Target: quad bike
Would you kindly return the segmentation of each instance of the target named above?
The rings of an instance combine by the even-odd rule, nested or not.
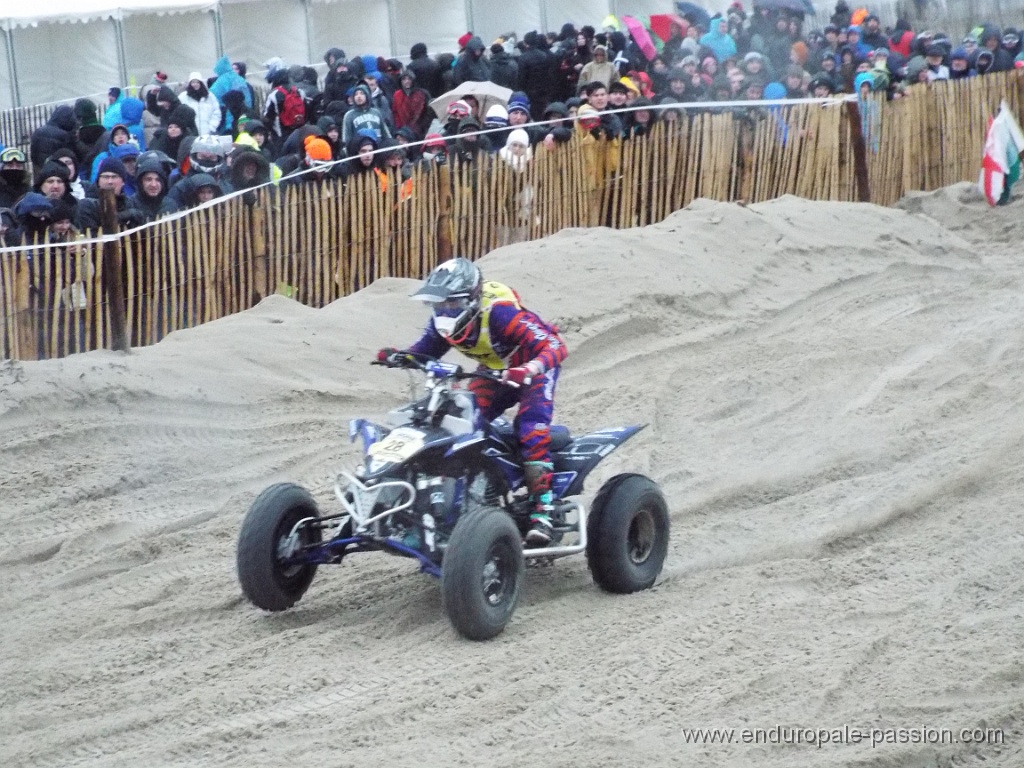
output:
[[[460,366],[406,353],[383,365],[422,371],[427,395],[387,414],[387,426],[356,418],[349,425],[349,439],[363,438],[364,460],[352,474],[340,472],[334,490],[344,512],[323,516],[310,492],[293,483],[272,484],[257,497],[243,521],[237,545],[237,569],[244,595],[258,608],[277,612],[292,607],[307,590],[319,565],[337,563],[356,552],[383,551],[417,560],[421,571],[440,578],[443,606],[456,631],[468,638],[481,641],[498,635],[510,619],[522,591],[526,561],[544,564],[558,558],[585,552],[594,582],[611,593],[629,593],[651,587],[661,571],[669,540],[669,516],[664,496],[654,481],[640,474],[619,474],[604,483],[589,512],[580,501],[569,499],[582,493],[585,477],[604,458],[643,427],[639,426],[605,429],[574,438],[565,427],[551,426],[555,507],[552,517],[554,539],[548,547],[523,549],[532,506],[525,489],[517,436],[512,424],[503,418],[485,424],[470,392],[456,387],[456,382],[477,377],[500,378],[494,371],[465,372]]]

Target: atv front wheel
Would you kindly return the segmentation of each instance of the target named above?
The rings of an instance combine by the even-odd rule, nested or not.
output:
[[[642,475],[626,474],[615,476],[604,484],[595,499],[587,523],[587,560],[595,583],[606,591],[624,594],[646,589],[653,585],[662,568],[667,552],[669,537],[669,519],[667,505],[660,489],[654,481]]]
[[[510,619],[518,601],[525,572],[521,538],[517,527],[509,515],[497,508],[487,507],[469,511],[460,518],[449,541],[442,563],[441,588],[443,605],[451,623],[460,634],[471,640],[487,640],[501,633]]]
[[[316,564],[288,562],[306,546],[321,542],[321,529],[317,526],[304,525],[296,529],[296,524],[307,518],[320,519],[317,505],[310,493],[300,486],[290,483],[280,483],[268,487],[254,501],[243,522],[238,539],[236,560],[239,580],[244,594],[257,607],[270,611],[282,611],[294,605],[308,588],[317,570]]]

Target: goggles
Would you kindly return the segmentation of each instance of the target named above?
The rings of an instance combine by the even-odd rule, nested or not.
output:
[[[464,342],[471,333],[474,325],[471,321],[478,306],[467,296],[451,298],[433,305],[433,322],[435,330],[443,337],[451,342],[456,344]]]
[[[465,313],[473,308],[473,301],[468,297],[454,297],[444,301],[438,302],[433,305],[433,313],[435,317],[457,319]]]
[[[0,163],[15,162],[25,163],[27,161],[25,153],[20,149],[12,147],[4,150],[0,155]]]

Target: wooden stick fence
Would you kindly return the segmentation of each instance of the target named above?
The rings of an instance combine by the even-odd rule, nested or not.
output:
[[[552,150],[540,144],[526,167],[513,167],[496,155],[481,154],[475,162],[416,168],[408,180],[371,171],[340,180],[314,181],[259,190],[120,237],[127,328],[133,346],[152,344],[169,333],[247,309],[271,293],[282,293],[311,306],[321,307],[384,276],[420,277],[451,253],[476,259],[496,247],[545,236],[566,227],[635,227],[657,222],[699,197],[757,202],[788,194],[819,200],[856,201],[854,141],[846,103],[829,103],[698,112],[680,120],[657,123],[648,135],[621,142],[598,141],[580,133]],[[866,129],[864,145],[871,202],[890,205],[911,189],[927,189],[976,178],[987,122],[1003,98],[1021,115],[1024,79],[1008,72],[962,82],[915,86],[905,99],[859,103],[858,124]],[[26,250],[0,251],[0,345],[3,357],[25,360],[54,357],[110,346],[112,312],[104,295],[102,243],[41,243]]]

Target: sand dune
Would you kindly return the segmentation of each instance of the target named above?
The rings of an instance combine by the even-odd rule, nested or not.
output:
[[[41,363],[4,364],[0,381],[0,766],[656,766],[847,766],[851,767],[1024,766],[1024,586],[1024,295],[1021,200],[992,211],[968,184],[905,199],[897,209],[785,199],[746,207],[699,201],[656,226],[629,231],[569,230],[543,241],[502,248],[480,262],[487,275],[516,286],[528,304],[561,325],[570,347],[558,398],[558,420],[578,431],[642,421],[650,426],[609,460],[588,488],[625,469],[645,472],[662,484],[672,508],[673,539],[663,578],[650,592],[617,598],[597,591],[581,557],[529,572],[526,595],[506,633],[488,644],[462,642],[443,616],[437,585],[405,560],[375,554],[321,570],[305,598],[290,612],[267,616],[243,601],[234,572],[234,546],[241,517],[260,489],[282,478],[304,483],[329,507],[333,473],[358,457],[342,436],[350,416],[378,416],[406,396],[406,375],[367,366],[375,348],[412,341],[426,317],[407,296],[415,282],[391,278],[318,311],[275,296],[246,313],[178,334],[127,356],[101,352]],[[774,728],[1003,728],[1006,744],[687,744],[688,728]]]

